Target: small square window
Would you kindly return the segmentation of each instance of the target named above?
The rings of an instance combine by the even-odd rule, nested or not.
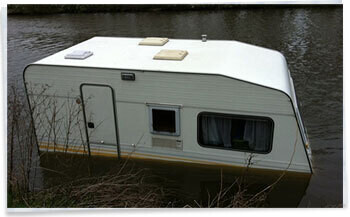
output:
[[[156,131],[161,132],[161,131],[165,132],[174,133],[176,132],[175,111],[169,110],[152,109],[152,116],[153,130]]]
[[[180,135],[179,120],[179,108],[170,107],[156,106],[151,106],[149,107],[150,111],[149,113],[150,115],[150,127],[151,133],[165,135],[178,136]]]

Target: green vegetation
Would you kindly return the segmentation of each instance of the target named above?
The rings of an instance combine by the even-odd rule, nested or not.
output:
[[[206,5],[8,5],[8,14],[44,14],[67,13],[87,13],[112,12],[145,11],[150,11],[173,10],[186,10],[211,9],[230,8],[233,6],[223,5],[218,5],[214,6]]]
[[[128,12],[149,11],[153,12],[166,10],[167,11],[195,10],[215,10],[238,9],[249,9],[279,7],[321,7],[342,7],[342,5],[276,5],[268,5],[264,4],[258,5],[246,5],[242,4],[238,5],[222,4],[201,4],[197,5],[183,4],[175,4],[139,5],[105,5],[101,4],[95,5],[91,4],[85,5],[56,5],[52,4],[50,5],[8,5],[8,14],[23,14],[27,15],[42,14],[72,13],[101,13],[124,12]]]

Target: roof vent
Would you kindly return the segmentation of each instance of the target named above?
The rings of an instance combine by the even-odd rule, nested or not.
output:
[[[178,60],[180,61],[184,59],[188,54],[189,53],[185,50],[167,50],[163,49],[155,55],[153,59],[158,60]]]
[[[93,55],[93,52],[89,51],[80,50],[77,50],[73,51],[73,52],[66,55],[65,54],[65,59],[78,59],[82,60],[87,58],[92,55]]]
[[[169,40],[168,38],[152,37],[148,37],[144,39],[140,42],[139,41],[139,45],[143,45],[156,46],[162,46],[168,42]]]

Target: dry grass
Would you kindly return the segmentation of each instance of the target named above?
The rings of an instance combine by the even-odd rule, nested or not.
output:
[[[186,207],[211,208],[239,208],[260,207],[264,207],[267,205],[266,201],[270,188],[265,188],[264,190],[257,192],[249,192],[250,187],[246,179],[247,171],[241,176],[236,178],[233,182],[229,183],[224,183],[224,179],[221,171],[221,180],[218,184],[220,188],[211,195],[207,190],[207,196],[204,202],[199,202],[194,199],[194,206],[186,205]]]
[[[136,172],[116,175],[109,175],[97,177],[84,178],[76,180],[46,189],[30,195],[25,199],[27,207],[74,207],[95,208],[128,207],[162,207],[166,205],[164,202],[168,192],[161,188],[153,184],[147,183],[144,181],[145,175],[145,170],[140,170]]]
[[[29,192],[25,194],[17,195],[15,203],[26,207],[66,207],[97,208],[122,208],[126,207],[133,208],[181,207],[190,208],[236,208],[259,207],[265,207],[268,194],[267,190],[256,193],[249,192],[249,187],[244,181],[242,177],[238,178],[226,188],[223,179],[219,184],[221,188],[217,191],[211,192],[213,196],[208,192],[207,198],[204,198],[200,203],[197,199],[184,203],[184,201],[178,202],[179,196],[177,189],[171,189],[158,184],[158,182],[154,182],[147,169],[140,169],[134,170],[127,166],[129,164],[126,160],[122,165],[116,165],[121,168],[111,174],[94,177],[86,177],[77,179],[47,188],[37,192]]]

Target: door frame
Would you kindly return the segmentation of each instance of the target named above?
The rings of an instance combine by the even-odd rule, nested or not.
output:
[[[90,157],[91,155],[90,144],[88,131],[87,124],[87,120],[86,116],[84,100],[83,93],[83,86],[90,86],[105,87],[110,88],[112,95],[113,113],[114,117],[115,129],[115,134],[116,138],[117,146],[118,159],[120,159],[120,148],[118,124],[117,117],[117,113],[115,101],[115,94],[114,90],[111,86],[106,84],[86,83],[81,83],[79,88],[80,90],[80,97],[81,99],[83,112],[84,120],[85,131],[87,144],[88,146],[88,152]]]

